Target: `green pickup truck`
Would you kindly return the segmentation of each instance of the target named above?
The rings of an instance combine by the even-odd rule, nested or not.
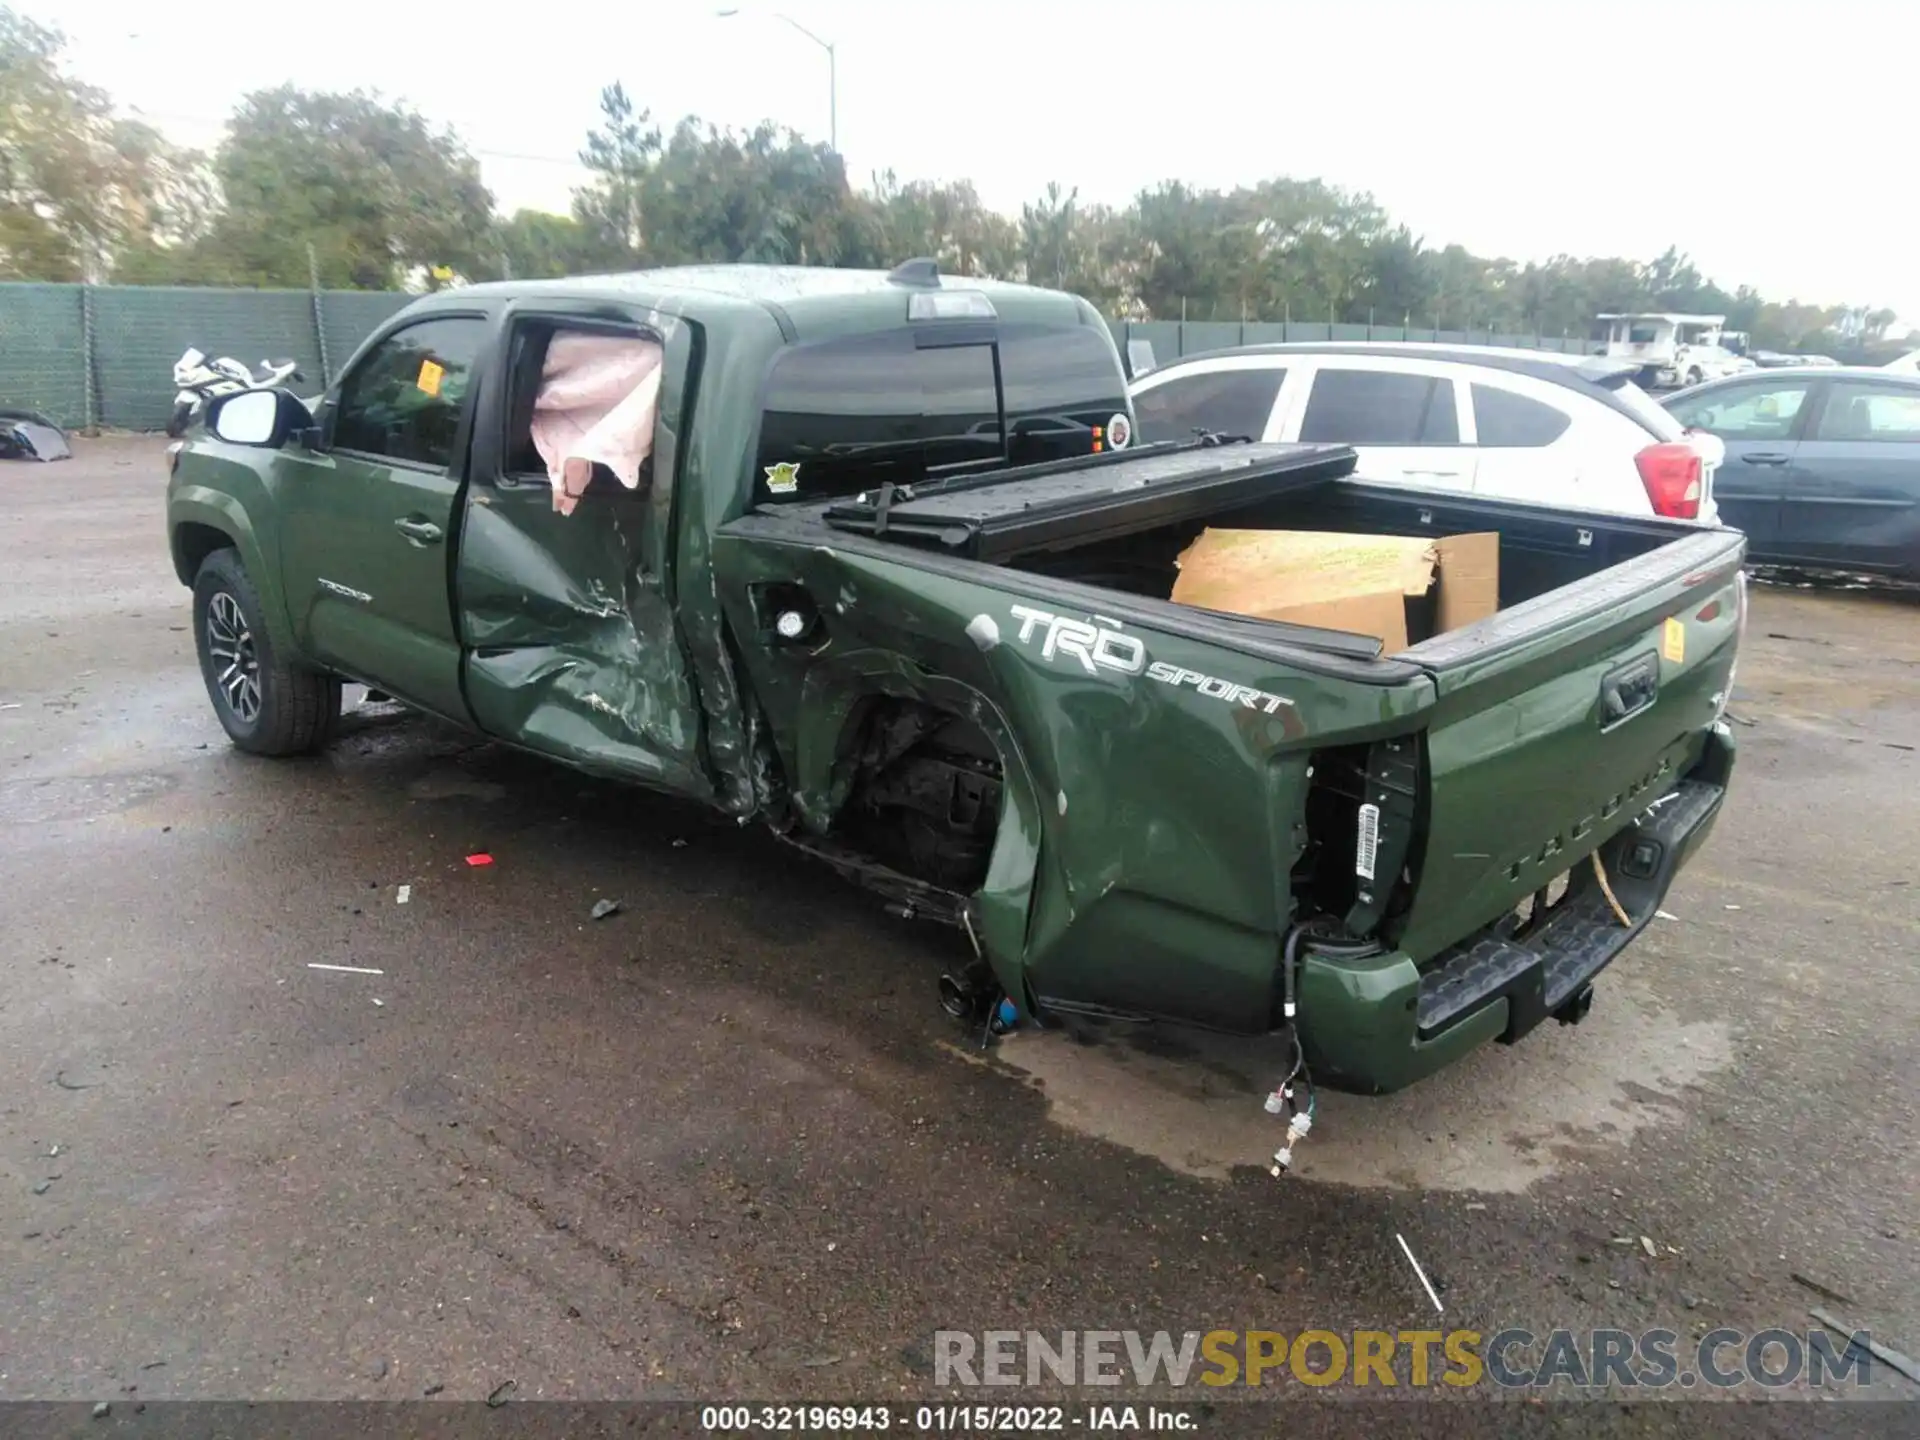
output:
[[[1074,1015],[1168,1021],[1288,1041],[1317,1084],[1375,1094],[1408,1085],[1483,1043],[1585,1015],[1596,974],[1642,929],[1717,817],[1735,756],[1724,714],[1746,607],[1736,531],[1356,483],[1346,447],[1265,445],[1219,436],[1134,448],[1123,372],[1107,327],[1085,300],[1032,287],[940,277],[928,261],[887,273],[728,266],[464,288],[419,299],[369,337],[313,410],[283,391],[232,396],[172,456],[166,520],[213,708],[237,747],[269,756],[311,751],[329,739],[348,679],[515,747],[751,818],[905,910],[955,927],[942,999],[955,1012],[1049,1025]],[[1235,527],[1411,537],[1498,533],[1499,611],[1388,653],[1377,638],[1173,603],[1176,558],[1214,519]],[[637,473],[616,458],[561,474],[552,387],[641,358],[626,373],[646,421]],[[556,365],[573,348],[613,367]]]

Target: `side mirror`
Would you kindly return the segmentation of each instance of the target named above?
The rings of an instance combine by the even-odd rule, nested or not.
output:
[[[292,436],[309,430],[314,424],[314,416],[299,399],[284,389],[237,391],[214,402],[208,412],[207,429],[217,439],[226,443],[263,448],[280,448]]]

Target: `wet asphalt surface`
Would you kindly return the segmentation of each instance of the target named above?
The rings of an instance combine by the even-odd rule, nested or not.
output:
[[[1271,1180],[1256,1080],[1188,1039],[1086,1044],[1023,1036],[982,1057],[935,1006],[947,935],[902,921],[762,832],[506,752],[385,705],[356,709],[326,756],[271,763],[230,750],[206,702],[163,534],[160,443],[105,438],[61,466],[0,466],[0,1397],[11,1399],[482,1399],[697,1397],[889,1399],[929,1393],[936,1329],[1652,1328],[1805,1329],[1815,1304],[1911,1355],[1920,1351],[1920,999],[1920,604],[1895,595],[1761,588],[1734,698],[1742,760],[1719,831],[1667,900],[1669,913],[1607,975],[1586,1025],[1549,1028],[1385,1102],[1329,1097],[1294,1178]],[[1438,1317],[1394,1238],[1421,1257],[1447,1310]],[[1883,1370],[1878,1394],[1920,1394]]]

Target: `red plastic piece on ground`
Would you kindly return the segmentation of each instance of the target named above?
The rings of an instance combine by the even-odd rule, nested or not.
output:
[[[476,867],[489,865],[493,864],[493,857],[486,853],[477,853],[466,856],[466,863],[470,866]]]

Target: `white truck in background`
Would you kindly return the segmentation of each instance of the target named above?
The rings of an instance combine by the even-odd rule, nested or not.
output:
[[[1754,362],[1723,343],[1726,316],[1665,313],[1601,314],[1596,319],[1607,326],[1604,355],[1641,364],[1638,382],[1644,389],[1668,389],[1696,384],[1754,368]]]

